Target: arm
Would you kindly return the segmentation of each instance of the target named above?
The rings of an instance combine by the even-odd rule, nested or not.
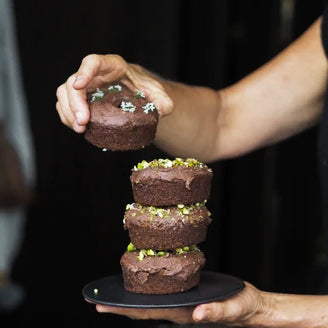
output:
[[[328,327],[328,296],[301,295],[270,293],[260,291],[247,282],[245,289],[239,294],[223,302],[214,302],[200,305],[194,308],[142,309],[125,308],[97,305],[96,307],[99,312],[108,312],[123,315],[135,319],[144,319],[167,320],[182,324],[193,323],[203,323],[207,322],[224,324],[233,326],[237,326],[257,328],[324,328]]]
[[[90,116],[86,102],[86,91],[107,82],[120,79],[129,86],[143,90],[159,110],[161,117],[155,142],[157,146],[172,155],[184,157],[191,156],[203,161],[211,161],[238,156],[251,151],[283,140],[316,124],[320,119],[327,79],[327,63],[320,39],[320,29],[321,17],[299,38],[281,53],[266,64],[230,87],[217,91],[206,87],[192,86],[163,79],[137,65],[128,64],[118,55],[90,55],[84,58],[78,71],[57,89],[58,101],[56,107],[63,123],[80,133],[84,131]]]
[[[233,85],[217,92],[208,89],[188,87],[172,83],[164,84],[176,107],[172,115],[166,117],[161,120],[157,141],[157,145],[170,153],[187,155],[189,154],[206,161],[238,156],[245,153],[283,140],[316,124],[320,118],[327,79],[327,61],[321,44],[320,33],[321,18],[319,18],[302,36],[277,56],[260,68]]]

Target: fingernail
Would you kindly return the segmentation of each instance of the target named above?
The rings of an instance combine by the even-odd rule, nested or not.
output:
[[[194,320],[199,321],[203,320],[204,318],[205,320],[205,312],[201,309],[195,311],[193,316],[194,318]]]
[[[75,113],[76,121],[77,124],[81,124],[83,122],[83,118],[84,118],[82,113],[81,112],[77,112]]]

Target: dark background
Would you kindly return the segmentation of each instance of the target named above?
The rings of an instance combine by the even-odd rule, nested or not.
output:
[[[203,0],[127,1],[98,0],[93,2],[59,0],[55,1],[15,0],[15,8],[18,37],[26,91],[36,150],[38,178],[37,189],[38,198],[29,210],[24,243],[15,265],[13,277],[27,289],[27,299],[18,311],[0,319],[0,327],[24,327],[36,323],[46,327],[73,324],[77,326],[108,327],[125,324],[131,327],[149,327],[157,322],[135,321],[109,314],[100,314],[82,298],[81,289],[89,281],[120,272],[119,261],[129,241],[122,223],[125,205],[133,201],[129,179],[131,168],[139,161],[169,156],[153,146],[135,152],[103,152],[87,143],[81,135],[76,134],[61,123],[55,108],[57,87],[77,70],[83,57],[91,53],[118,53],[130,62],[136,62],[165,77],[192,84],[204,85],[218,89],[236,81],[271,58],[289,42],[301,34],[322,12],[326,1],[312,0],[295,1],[295,10],[292,19],[285,21],[281,11],[282,1]],[[251,282],[260,288],[270,291],[301,293],[324,292],[321,282],[326,271],[325,252],[323,245],[320,193],[317,170],[317,127],[279,144],[236,159],[211,164],[214,174],[211,197],[207,203],[213,218],[206,241],[201,247],[207,258],[206,269],[235,275]]]

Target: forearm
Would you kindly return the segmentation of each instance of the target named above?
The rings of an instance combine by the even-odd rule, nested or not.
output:
[[[264,303],[268,305],[267,316],[266,314],[264,321],[262,316],[254,317],[255,321],[251,327],[261,327],[290,328],[296,327],[299,328],[328,328],[328,296],[324,295],[297,295],[285,294],[267,293],[263,292],[262,295]]]
[[[160,122],[156,139],[156,143],[160,148],[173,155],[197,157],[201,160],[206,161],[235,157],[259,148],[278,142],[298,133],[316,124],[320,119],[327,79],[327,63],[320,39],[320,18],[304,34],[289,47],[262,67],[235,84],[222,90],[217,91],[208,88],[194,87],[168,81],[160,81],[173,101],[175,108],[172,114],[163,118]]]
[[[276,143],[316,125],[320,119],[322,111],[327,82],[327,61],[320,41],[320,19],[318,19],[302,36],[272,60],[239,82],[225,90],[226,110],[222,119],[226,133],[221,133],[220,145],[230,155],[235,156],[258,148]]]
[[[209,161],[213,159],[213,149],[215,146],[215,138],[212,137],[217,134],[218,128],[218,118],[220,105],[222,100],[219,93],[215,90],[208,88],[195,86],[191,86],[171,81],[162,82],[165,90],[173,100],[174,104],[174,110],[172,114],[164,117],[160,120],[156,136],[155,142],[158,147],[172,155],[183,157],[194,157],[204,161]]]

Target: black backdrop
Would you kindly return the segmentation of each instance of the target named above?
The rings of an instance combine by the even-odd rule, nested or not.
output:
[[[88,282],[100,277],[120,272],[119,260],[129,241],[122,224],[125,205],[133,201],[129,181],[131,168],[139,161],[169,156],[153,146],[134,152],[102,152],[90,145],[79,135],[62,125],[55,109],[56,88],[77,69],[82,58],[89,53],[118,53],[131,62],[136,62],[168,78],[190,83],[219,88],[234,82],[276,54],[286,43],[281,34],[280,1],[205,0],[127,1],[100,0],[96,2],[59,0],[55,1],[15,0],[17,28],[25,85],[36,149],[38,177],[38,199],[29,211],[24,244],[15,265],[14,276],[27,289],[27,298],[20,310],[5,318],[0,318],[4,323],[3,327],[20,326],[37,323],[48,327],[73,323],[77,325],[88,324],[94,327],[106,327],[124,324],[134,327],[148,327],[154,322],[138,322],[108,314],[99,314],[81,297],[81,288]],[[322,246],[320,196],[317,173],[316,144],[316,127],[281,144],[254,152],[240,158],[211,164],[215,175],[208,207],[212,211],[213,220],[206,242],[201,246],[207,257],[206,268],[239,276],[266,290],[302,293],[322,291],[320,282],[325,270],[324,250]],[[325,1],[296,1],[291,38],[296,38],[321,13]]]

